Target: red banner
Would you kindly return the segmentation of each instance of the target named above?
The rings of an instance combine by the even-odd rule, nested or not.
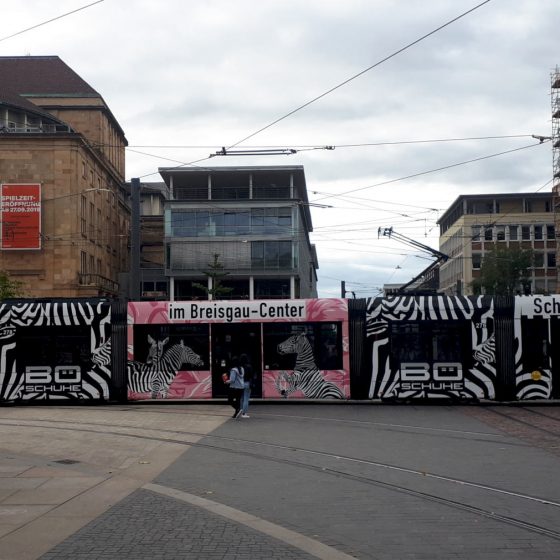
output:
[[[41,184],[1,184],[0,189],[1,243],[1,250],[29,250],[41,248]]]

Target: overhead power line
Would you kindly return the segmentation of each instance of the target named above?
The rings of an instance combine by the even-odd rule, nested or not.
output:
[[[443,24],[426,34],[411,42],[377,62],[326,91],[274,121],[233,144],[226,149],[230,149],[238,145],[255,136],[312,104],[352,81],[417,44],[455,22],[478,9],[492,0],[484,0],[484,1]]]
[[[96,4],[103,2],[105,0],[97,0],[89,4],[81,7],[77,9],[67,12],[56,17],[40,23],[28,28],[19,31],[6,37],[0,38],[0,42],[9,39],[26,32],[55,21],[63,18],[67,16],[83,10]]]
[[[348,194],[381,186],[421,176],[456,167],[508,154],[542,145],[544,143],[540,142],[537,144],[533,144],[505,151],[463,161],[433,169],[428,170],[402,177],[385,181],[372,185],[361,187],[340,193],[325,196],[315,200],[320,201],[329,198],[344,196]]]

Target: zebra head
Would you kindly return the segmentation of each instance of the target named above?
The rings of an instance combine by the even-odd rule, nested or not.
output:
[[[109,338],[97,348],[92,351],[91,360],[95,365],[103,367],[108,365],[111,361],[111,339]]]
[[[278,354],[296,354],[300,352],[307,341],[305,333],[302,333],[291,336],[283,342],[278,344],[277,348]]]
[[[200,356],[193,351],[189,346],[184,345],[184,341],[181,339],[180,343],[182,359],[182,363],[192,364],[193,365],[200,366],[204,365],[204,363]]]
[[[148,336],[148,341],[150,345],[147,358],[146,360],[146,364],[150,365],[154,364],[155,365],[159,363],[162,357],[163,353],[164,346],[168,343],[169,339],[168,337],[163,340],[157,340],[153,339],[149,334]]]
[[[483,365],[487,365],[495,362],[495,337],[493,333],[487,340],[478,345],[473,348],[473,356],[476,361]]]

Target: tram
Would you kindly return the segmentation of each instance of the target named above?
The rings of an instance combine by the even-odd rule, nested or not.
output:
[[[0,403],[62,402],[133,402],[143,400],[224,399],[227,389],[221,378],[235,356],[246,354],[256,372],[252,397],[264,399],[321,399],[414,402],[420,400],[440,400],[458,402],[488,400],[508,401],[560,399],[560,296],[427,296],[401,295],[383,298],[341,299],[141,302],[101,299],[6,300],[0,304]]]

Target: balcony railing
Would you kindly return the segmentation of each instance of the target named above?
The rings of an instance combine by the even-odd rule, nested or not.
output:
[[[78,282],[80,286],[92,286],[96,288],[112,294],[117,294],[119,289],[119,284],[103,276],[98,274],[86,273],[78,273]]]

